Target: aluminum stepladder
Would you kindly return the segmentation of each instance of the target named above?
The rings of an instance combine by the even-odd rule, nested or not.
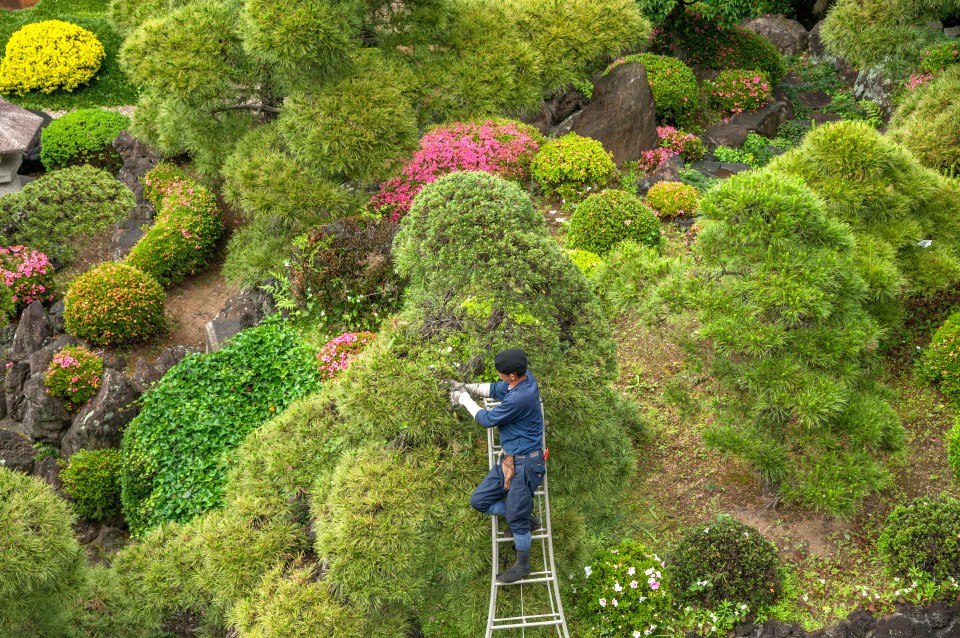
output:
[[[486,638],[492,638],[494,631],[520,629],[522,636],[526,636],[526,629],[554,627],[559,638],[570,638],[563,610],[554,559],[549,501],[548,471],[534,494],[534,513],[541,521],[541,528],[531,535],[535,545],[539,540],[543,570],[533,571],[527,577],[511,584],[497,583],[496,578],[499,567],[499,546],[503,543],[513,543],[513,538],[499,532],[498,517],[491,516],[492,565],[490,597],[486,634]],[[497,600],[499,588],[517,588],[519,592],[520,615],[497,617]],[[550,612],[546,612],[547,605],[538,613],[528,613],[525,609],[525,587],[546,588]],[[500,447],[494,435],[494,428],[487,428],[489,469],[493,468],[501,451]],[[484,402],[484,407],[489,410],[500,402],[487,398]],[[541,414],[544,407],[541,402]],[[546,442],[544,433],[544,450]]]

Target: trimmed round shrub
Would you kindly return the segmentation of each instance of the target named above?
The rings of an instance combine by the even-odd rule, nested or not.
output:
[[[944,172],[960,171],[960,100],[956,99],[960,91],[960,66],[953,66],[941,75],[906,95],[891,118],[888,131],[890,137],[910,150],[923,165]]]
[[[0,636],[60,636],[68,634],[66,616],[72,597],[76,596],[82,583],[84,561],[82,549],[74,536],[72,515],[68,505],[43,481],[0,466],[0,534],[4,548],[0,555]]]
[[[960,518],[960,501],[946,494],[935,498],[921,497],[894,509],[890,514],[878,540],[878,549],[885,567],[892,574],[902,577],[909,577],[912,570],[916,570],[936,580],[960,579],[960,539],[958,535],[958,522]]]
[[[6,44],[5,55],[0,64],[0,93],[22,95],[34,91],[49,93],[59,89],[70,92],[93,79],[105,57],[104,47],[92,32],[70,23],[58,20],[49,20],[26,25],[12,34]]]
[[[692,69],[677,58],[649,53],[627,55],[616,60],[607,67],[607,73],[615,67],[627,62],[637,62],[645,67],[648,81],[655,101],[658,121],[667,122],[683,125],[690,123],[699,106],[699,89]]]
[[[585,627],[590,626],[587,636],[629,636],[632,631],[642,631],[649,635],[660,635],[670,619],[671,607],[670,587],[666,579],[664,563],[657,555],[647,551],[642,544],[631,541],[624,541],[616,547],[603,552],[590,566],[585,568],[585,577],[577,592],[576,610]]]
[[[41,251],[52,260],[68,265],[84,240],[103,231],[110,225],[126,218],[137,204],[132,192],[109,173],[91,166],[73,166],[49,173],[25,185],[21,191],[0,197],[0,232],[10,244],[22,244]]]
[[[101,263],[72,281],[65,298],[64,317],[66,332],[95,344],[106,345],[143,341],[159,335],[165,330],[164,307],[165,296],[161,287],[152,277],[133,267],[112,262]]]
[[[660,218],[670,220],[679,217],[692,217],[696,211],[699,203],[698,191],[694,187],[678,182],[658,182],[649,189],[646,195],[647,204],[657,213]]]
[[[435,127],[420,139],[420,148],[401,170],[400,175],[384,182],[369,204],[372,209],[397,221],[408,212],[415,196],[427,184],[448,173],[459,171],[484,171],[524,184],[530,177],[530,164],[545,139],[534,127],[512,120],[498,118],[473,122],[456,123]]]
[[[97,354],[80,345],[65,347],[54,355],[47,369],[44,382],[51,395],[63,399],[68,409],[73,412],[78,409],[96,394],[100,387],[103,373],[103,361]]]
[[[705,149],[702,140],[695,135],[682,131],[670,126],[657,127],[658,136],[661,148],[666,148],[682,156],[686,162],[693,162],[702,159],[705,153]]]
[[[751,609],[776,601],[782,590],[779,555],[776,547],[757,530],[727,515],[720,515],[713,521],[695,526],[685,533],[671,553],[667,563],[674,585],[675,597],[682,603],[692,603],[711,608],[724,601],[747,604]]]
[[[53,268],[46,255],[38,251],[29,249],[24,246],[14,246],[6,247],[0,246],[0,276],[10,293],[10,299],[15,309],[24,307],[37,300],[50,301],[54,298],[53,289]]]
[[[617,190],[608,190],[590,196],[579,205],[571,217],[567,239],[569,247],[583,249],[601,255],[605,254],[620,241],[631,240],[650,246],[658,246],[660,242],[660,229],[656,214],[638,198],[633,194]]]
[[[930,382],[938,384],[941,391],[953,402],[960,400],[960,312],[954,312],[936,332],[922,355],[920,362],[920,376]]]
[[[159,163],[143,175],[142,181],[144,198],[154,205],[155,209],[159,209],[163,198],[167,196],[172,186],[189,180],[187,173],[177,165],[165,161]]]
[[[121,455],[118,449],[107,448],[95,450],[80,450],[69,457],[69,461],[59,474],[63,483],[64,490],[73,500],[74,511],[82,518],[97,521],[115,516],[120,513],[120,485]]]
[[[330,380],[336,377],[349,366],[351,360],[365,349],[376,337],[375,333],[367,332],[354,333],[350,332],[339,335],[323,346],[317,356],[320,371],[324,380]]]
[[[572,132],[557,139],[551,140],[544,145],[533,159],[531,170],[533,178],[549,193],[558,195],[566,200],[579,201],[588,190],[603,186],[614,176],[616,169],[612,154],[604,149],[601,143],[588,137],[582,137]]]
[[[726,115],[738,113],[758,108],[770,100],[772,94],[770,83],[762,73],[757,71],[738,69],[723,70],[710,85],[709,94],[710,105],[714,108]]]
[[[211,256],[223,231],[222,217],[214,193],[192,180],[170,183],[160,203],[155,223],[137,243],[126,258],[125,263],[136,268],[153,277],[161,286],[168,287],[180,282],[187,276],[203,269]]]
[[[41,162],[48,171],[74,164],[90,164],[103,168],[112,167],[122,163],[118,155],[111,146],[111,142],[122,131],[129,126],[129,118],[121,114],[100,108],[76,110],[54,120],[41,131]]]
[[[601,257],[595,253],[587,250],[579,249],[567,249],[566,253],[574,263],[588,279],[592,273],[603,261]]]
[[[920,58],[919,70],[928,73],[935,73],[939,71],[944,71],[949,67],[960,63],[960,44],[953,42],[943,42],[924,51]]]

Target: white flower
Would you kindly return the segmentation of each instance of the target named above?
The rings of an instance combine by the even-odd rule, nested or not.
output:
[[[592,573],[592,567],[590,566],[586,566],[584,567],[585,575],[586,577],[590,577]]]
[[[598,601],[601,607],[605,607],[607,603],[606,599],[604,598],[600,598],[599,601]]]
[[[656,569],[652,567],[644,571],[645,575],[649,576],[653,575],[656,570],[654,570]]]
[[[627,573],[628,575],[633,576],[635,573],[636,572],[635,567],[631,566],[628,570]]]
[[[641,632],[639,631],[634,631],[632,634],[632,638],[638,638],[641,636]]]
[[[745,537],[749,537],[749,536],[748,532],[744,531],[743,534]]]
[[[557,222],[562,223],[566,222],[566,218],[562,217],[557,217],[556,220]]]
[[[623,591],[623,587],[618,583],[620,582],[615,582],[615,584],[613,588],[618,593]]]
[[[709,533],[710,528],[708,527],[706,527],[704,531],[705,533]]]
[[[808,601],[808,597],[805,593],[802,597],[803,601],[806,602]]]
[[[632,582],[631,580],[630,587],[634,589],[636,589],[637,588],[639,584],[638,581],[634,580]]]
[[[612,600],[612,604],[614,607],[618,607],[618,602],[616,598],[613,598]]]

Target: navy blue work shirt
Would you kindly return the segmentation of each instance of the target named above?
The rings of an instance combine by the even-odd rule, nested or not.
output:
[[[525,454],[541,449],[543,440],[544,424],[538,385],[532,373],[527,371],[525,380],[521,381],[511,390],[507,382],[501,381],[490,384],[490,397],[502,403],[489,410],[482,409],[474,416],[477,422],[487,428],[500,427],[500,443],[503,450],[510,455]]]

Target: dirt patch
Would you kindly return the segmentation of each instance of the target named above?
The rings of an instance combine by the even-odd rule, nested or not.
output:
[[[157,348],[162,349],[171,345],[183,345],[196,347],[202,350],[206,341],[205,326],[220,310],[228,298],[237,293],[237,289],[229,285],[220,272],[222,260],[210,266],[203,272],[168,290],[165,309],[170,328],[168,335]]]

